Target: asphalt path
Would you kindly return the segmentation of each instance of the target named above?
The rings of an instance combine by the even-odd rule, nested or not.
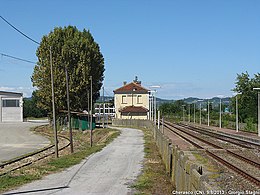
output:
[[[49,145],[50,141],[46,138],[42,136],[35,134],[31,131],[30,132],[30,128],[45,124],[48,124],[45,122],[40,122],[38,121],[37,123],[29,122],[6,123],[0,123],[0,163],[4,161],[12,159],[18,156],[20,156],[37,150]]]
[[[42,180],[36,181],[26,185],[14,191],[6,193],[4,194],[38,194],[45,195],[49,194],[60,195],[124,195],[134,194],[130,186],[141,172],[142,167],[142,163],[144,159],[144,145],[143,134],[141,130],[125,128],[121,129],[121,135],[118,137],[101,151],[92,155],[84,160],[79,164],[72,167],[62,172],[44,177]]]

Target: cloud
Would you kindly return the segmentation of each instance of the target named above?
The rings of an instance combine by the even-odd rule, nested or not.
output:
[[[2,86],[2,88],[0,85],[0,91],[14,91],[16,89],[12,87],[6,87]]]
[[[213,86],[205,87],[201,87],[200,83],[180,82],[159,82],[157,83],[145,83],[146,86],[158,85],[162,87],[161,88],[157,88],[157,96],[164,99],[174,99],[174,100],[186,98],[191,97],[201,98],[203,99],[208,98],[215,97],[220,94],[226,97],[228,97],[232,96],[230,90],[227,90],[223,89],[223,87],[215,85]]]
[[[13,92],[23,93],[23,97],[31,97],[32,93],[35,89],[36,88],[30,87],[21,87],[23,86],[14,87],[0,86],[0,91],[4,91]]]

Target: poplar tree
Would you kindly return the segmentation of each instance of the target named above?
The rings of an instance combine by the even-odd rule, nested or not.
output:
[[[36,92],[39,99],[38,106],[46,110],[51,111],[52,106],[51,85],[50,54],[50,48],[51,46],[54,81],[55,101],[57,111],[58,110],[67,109],[66,94],[66,85],[65,68],[67,68],[69,77],[70,104],[71,110],[80,111],[87,110],[87,94],[90,89],[90,76],[92,76],[93,82],[93,102],[99,97],[99,91],[102,85],[102,82],[104,78],[104,59],[99,47],[90,32],[84,29],[81,33],[75,26],[69,26],[64,28],[58,27],[56,28],[47,35],[43,36],[40,45],[37,50],[36,54],[38,58],[37,64],[34,69],[31,79],[34,87],[37,88]]]

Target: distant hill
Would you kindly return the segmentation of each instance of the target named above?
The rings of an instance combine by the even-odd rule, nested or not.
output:
[[[170,100],[158,98],[156,98],[156,100],[159,105],[165,103],[172,103],[176,101],[177,100]]]
[[[210,101],[213,105],[213,107],[218,106],[220,101],[220,98],[218,97],[214,97],[208,100],[208,99],[203,99],[192,97],[188,97],[190,98],[185,98],[180,100],[184,100],[185,103],[190,104],[196,103],[196,105],[199,105],[201,103],[203,105],[207,104],[208,101]],[[169,100],[158,98],[157,97],[157,101],[158,105],[165,103],[169,103],[177,101],[175,100]],[[221,100],[222,104],[227,105],[231,104],[230,103],[230,97],[224,97],[226,98],[221,98]]]
[[[201,103],[203,105],[207,104],[208,101],[208,99],[203,99],[192,97],[187,98],[181,99],[186,103],[191,104],[195,102],[198,106]],[[177,100],[171,100],[159,98],[156,98],[157,104],[160,105],[164,103],[172,103],[176,101]],[[220,98],[218,97],[214,97],[210,99],[209,100],[213,105],[213,107],[218,106],[220,101]],[[230,97],[226,97],[221,99],[222,103],[222,104],[227,105],[231,104],[230,103]],[[110,96],[105,96],[105,102],[109,102],[114,101],[114,97]],[[102,96],[95,102],[100,103],[104,102],[103,101],[103,97]],[[198,101],[201,100],[203,101]]]

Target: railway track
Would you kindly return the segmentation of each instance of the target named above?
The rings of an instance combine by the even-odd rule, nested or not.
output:
[[[231,137],[224,134],[220,134],[212,131],[208,131],[204,129],[192,126],[189,126],[184,124],[178,123],[178,126],[182,126],[183,127],[199,133],[210,136],[210,137],[214,137],[220,140],[228,142],[233,144],[236,145],[240,146],[244,148],[254,149],[256,148],[260,149],[260,145],[259,143],[251,142],[253,141],[248,141],[233,137],[231,139]]]
[[[17,170],[22,168],[33,164],[45,158],[54,154],[55,153],[54,149],[54,145],[53,144],[49,146],[35,152],[22,156],[12,160],[8,161],[4,163],[0,164],[0,177],[5,175],[9,173]],[[59,135],[59,151],[63,150],[69,146],[70,145],[69,138]],[[45,133],[44,135],[51,137],[53,135],[50,135]]]
[[[183,132],[197,139],[198,140],[207,144],[214,147],[214,148],[219,149],[225,150],[227,153],[235,157],[240,159],[240,160],[244,161],[253,166],[260,169],[260,163],[254,160],[246,158],[243,156],[232,151],[233,150],[227,149],[225,148],[213,143],[214,142],[208,141],[192,133],[186,132],[187,131]],[[241,147],[249,149],[253,149],[253,148],[246,145],[243,145],[236,142],[230,141],[230,143],[237,145]],[[173,127],[181,131],[183,130],[177,126],[180,124],[176,125],[173,125]],[[219,139],[218,137],[217,139]],[[223,140],[222,138],[221,140]],[[169,123],[168,124],[169,126]]]
[[[239,167],[224,159],[218,155],[213,152],[215,150],[212,150],[202,146],[202,145],[191,139],[192,136],[192,138],[211,146],[212,147],[216,149],[220,149],[227,153],[227,154],[231,155],[236,158],[249,164],[254,167],[254,169],[258,170],[258,174],[259,172],[260,166],[259,162],[249,159],[230,150],[220,146],[216,144],[211,141],[206,140],[202,138],[198,135],[189,131],[185,130],[186,126],[185,127],[174,124],[168,122],[164,122],[165,127],[169,128],[168,129],[176,134],[199,149],[204,149],[207,154],[216,160],[220,163],[224,165],[238,174],[242,176],[251,182],[258,186],[260,186],[260,182],[259,177],[253,175],[248,173]],[[247,148],[251,148],[253,147],[248,147],[248,145],[240,144],[235,143],[241,147]]]

